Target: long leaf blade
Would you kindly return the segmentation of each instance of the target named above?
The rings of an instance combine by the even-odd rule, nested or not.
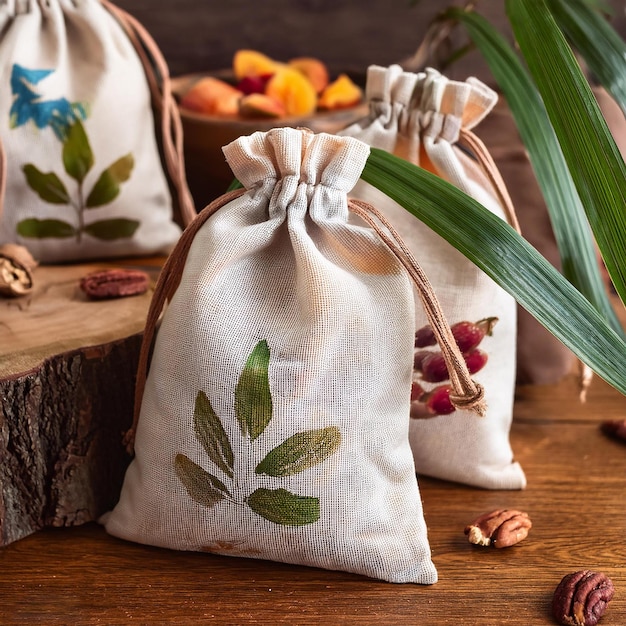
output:
[[[599,375],[622,393],[626,395],[626,344],[588,301],[525,240],[507,224],[457,188],[436,176],[397,157],[378,149],[372,148],[361,178],[392,198],[448,241],[508,292],[541,323]]]
[[[626,44],[610,24],[600,13],[589,6],[588,1],[578,0],[549,0],[549,6],[556,21],[574,47],[576,48],[599,81],[614,98],[626,116],[626,73],[625,69],[626,49]]]
[[[514,51],[505,39],[486,19],[474,12],[453,9],[448,13],[463,24],[487,63],[493,76],[505,96],[528,155],[547,207],[560,255],[563,274],[604,316],[616,332],[625,337],[624,333],[607,294],[599,268],[590,227],[582,204],[555,133],[542,100],[533,82]]]
[[[545,104],[605,263],[614,285],[623,302],[626,302],[626,264],[624,260],[626,249],[626,166],[603,117],[593,94],[572,52],[543,0],[507,0],[507,11],[518,43]]]

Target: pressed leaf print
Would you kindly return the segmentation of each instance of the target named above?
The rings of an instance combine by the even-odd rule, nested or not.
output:
[[[233,471],[234,459],[232,449],[226,433],[219,418],[215,413],[205,393],[201,391],[197,394],[195,405],[194,414],[194,427],[197,438],[207,453],[210,459],[231,478],[233,477]]]
[[[259,488],[248,497],[247,502],[251,509],[261,516],[270,521],[281,525],[294,526],[301,526],[316,522],[320,517],[319,499],[314,497],[300,496],[281,488],[273,490],[264,488]]]
[[[22,167],[28,186],[38,194],[40,198],[46,202],[54,204],[70,204],[70,196],[64,184],[54,172],[46,173],[42,172],[35,166],[31,164],[27,164]]]
[[[65,170],[69,176],[81,184],[94,163],[94,156],[82,123],[78,119],[69,127],[66,139],[63,144],[62,157]]]
[[[101,172],[91,191],[84,188],[87,176],[94,167],[96,159],[82,122],[87,116],[87,106],[81,103],[71,102],[64,98],[46,100],[34,87],[55,71],[30,69],[15,64],[12,69],[11,86],[14,99],[10,112],[10,127],[16,128],[32,121],[38,129],[51,128],[62,144],[61,159],[64,171],[76,184],[76,190],[71,192],[55,172],[43,172],[33,163],[24,165],[23,170],[28,185],[43,201],[52,205],[67,205],[74,215],[73,220],[27,218],[18,223],[16,230],[19,236],[30,238],[62,238],[74,237],[79,243],[84,233],[104,242],[133,237],[141,222],[124,218],[101,219],[85,223],[85,209],[102,207],[112,202],[121,193],[121,184],[130,179],[134,166],[134,156],[129,153],[119,158]]]
[[[48,219],[40,220],[35,218],[32,218],[21,221],[17,226],[17,231],[20,236],[31,238],[68,238],[76,236],[76,230],[72,225],[62,221],[53,219]]]
[[[123,218],[113,218],[115,219],[102,220],[90,223],[83,227],[83,231],[88,234],[98,239],[109,241],[118,239],[131,237],[139,226],[139,222],[135,220],[131,220]]]
[[[235,390],[235,413],[243,435],[249,435],[253,441],[262,434],[272,417],[272,400],[269,386],[268,371],[270,352],[266,341],[262,340],[257,344],[248,358],[241,374]]]
[[[317,522],[320,517],[320,503],[317,497],[295,494],[281,487],[275,489],[250,487],[251,493],[247,496],[239,495],[250,479],[237,472],[237,459],[222,421],[215,411],[206,393],[199,391],[196,395],[193,412],[194,435],[208,456],[208,460],[226,475],[228,486],[183,454],[178,454],[175,459],[175,470],[191,498],[209,508],[223,500],[247,507],[268,521],[285,526],[300,526]],[[247,460],[257,454],[255,440],[261,436],[272,418],[272,401],[268,376],[270,353],[267,341],[263,340],[257,343],[247,359],[235,388],[234,408],[243,443],[248,449],[243,451],[243,466],[247,467]],[[337,451],[341,443],[341,432],[335,425],[296,433],[271,450],[256,466],[255,473],[277,479],[298,474],[324,461]]]
[[[175,459],[175,468],[177,475],[187,490],[191,498],[199,503],[209,507],[213,506],[225,498],[229,492],[225,485],[214,476],[207,472],[183,454],[178,454]]]
[[[338,427],[331,427],[297,433],[290,437],[277,447],[270,451],[266,457],[259,463],[255,470],[256,474],[266,474],[272,476],[286,476],[299,473],[325,460],[337,450],[341,441],[341,435]]]
[[[106,169],[102,173],[89,194],[86,201],[86,208],[95,208],[112,202],[120,193],[120,183],[127,181],[130,177],[134,164],[134,160],[132,154],[128,154],[116,161]]]

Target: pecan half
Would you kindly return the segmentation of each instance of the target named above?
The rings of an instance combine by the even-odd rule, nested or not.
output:
[[[523,540],[527,536],[532,524],[530,519],[526,513],[515,510],[499,509],[482,515],[465,527],[464,532],[468,537],[470,543],[483,546],[492,546],[498,548],[509,547]]]
[[[587,570],[581,570],[564,576],[555,591],[553,596],[552,611],[554,618],[561,624],[565,626],[595,626],[603,615],[614,594],[614,587],[612,582],[604,573],[597,573]]]
[[[80,282],[80,288],[84,291],[88,298],[96,300],[118,298],[143,294],[147,291],[149,284],[149,278],[148,274],[139,270],[123,269],[110,269],[90,273],[83,277]]]
[[[622,419],[618,420],[608,420],[601,423],[600,427],[602,432],[607,435],[613,438],[621,441],[626,443],[626,419]]]

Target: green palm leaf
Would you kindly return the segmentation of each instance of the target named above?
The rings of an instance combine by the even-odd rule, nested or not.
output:
[[[594,96],[573,54],[550,12],[545,0],[507,0],[507,11],[518,43],[544,102],[607,268],[615,287],[623,302],[626,301],[626,264],[623,259],[626,247],[626,166],[601,113]]]
[[[624,333],[607,296],[606,289],[600,273],[591,231],[579,196],[543,102],[534,84],[513,49],[499,32],[481,16],[475,13],[455,9],[448,12],[450,16],[462,22],[487,63],[496,81],[502,90],[514,118],[548,209],[560,256],[563,274],[602,314],[616,331],[624,337]]]
[[[584,59],[589,68],[599,81],[614,98],[626,115],[626,73],[625,69],[626,49],[626,44],[618,34],[598,11],[589,6],[588,0],[548,0],[548,5],[556,21],[568,39]]]
[[[366,181],[388,195],[448,241],[508,292],[541,323],[599,375],[622,393],[626,394],[626,344],[589,302],[526,241],[507,224],[457,188],[436,176],[391,154],[373,148],[361,176]]]

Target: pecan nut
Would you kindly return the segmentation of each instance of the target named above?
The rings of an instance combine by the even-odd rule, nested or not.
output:
[[[601,431],[605,434],[610,437],[621,441],[626,442],[626,419],[620,419],[618,420],[609,420],[601,422]]]
[[[465,527],[464,532],[468,537],[469,542],[477,545],[501,548],[512,546],[526,538],[532,525],[530,518],[526,513],[516,510],[500,509],[481,515],[470,524]]]
[[[80,282],[80,287],[90,299],[99,300],[116,298],[139,295],[147,291],[149,284],[149,278],[148,274],[139,270],[125,269],[109,269],[107,270],[95,271],[83,277]]]
[[[602,573],[598,573],[587,570],[581,570],[564,576],[554,592],[552,606],[553,617],[561,624],[565,626],[595,626],[603,615],[614,594],[614,586],[610,578]]]

